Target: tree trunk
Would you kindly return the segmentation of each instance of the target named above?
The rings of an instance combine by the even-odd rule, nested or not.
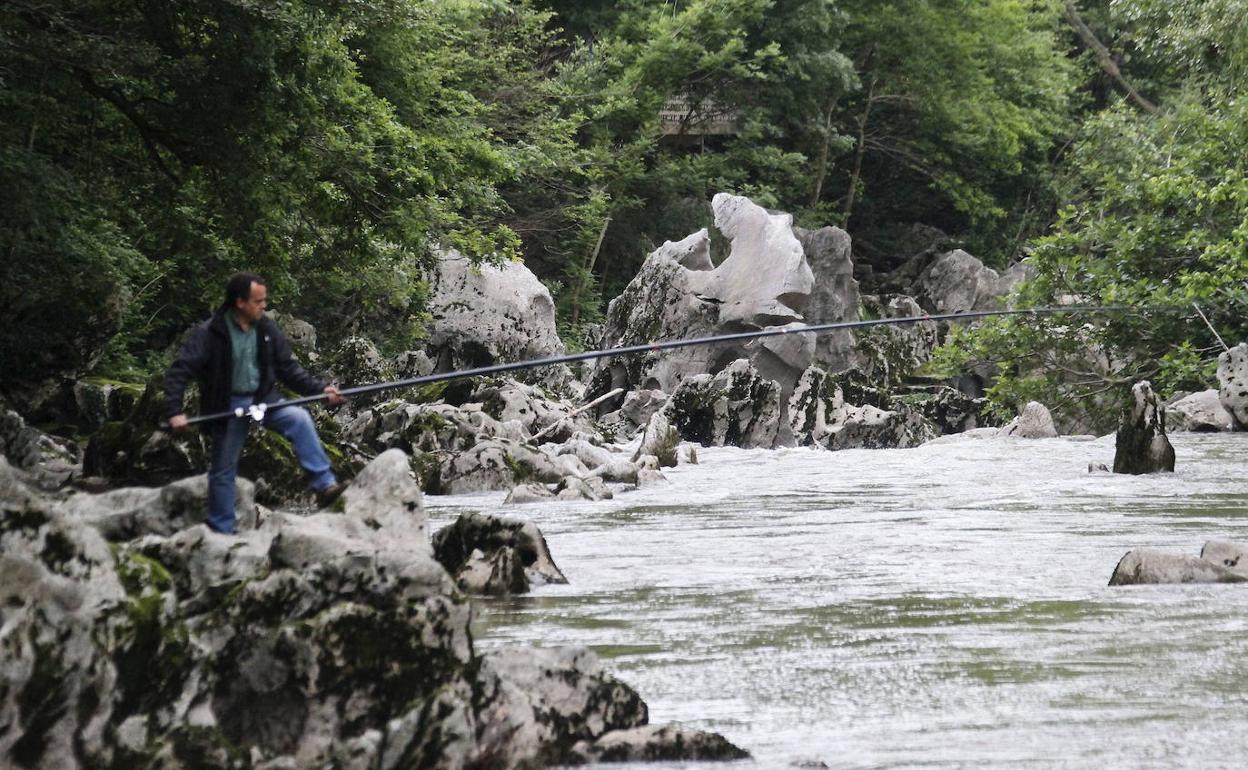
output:
[[[821,197],[823,186],[827,175],[832,129],[832,122],[835,100],[829,97],[824,117],[824,136],[818,160],[815,182],[809,205],[812,208],[817,205]]]
[[[1107,47],[1099,41],[1095,34],[1082,19],[1072,0],[1064,0],[1064,6],[1066,18],[1078,36],[1093,54],[1102,70],[1124,90],[1130,99],[1147,112],[1151,114],[1158,114],[1159,108],[1136,90],[1132,84],[1125,79]]]
[[[859,132],[852,173],[843,211],[846,227],[856,201],[856,193],[861,175],[862,165],[865,154],[865,137],[874,99],[874,91],[878,80],[874,76],[870,84],[863,112],[858,121]]]

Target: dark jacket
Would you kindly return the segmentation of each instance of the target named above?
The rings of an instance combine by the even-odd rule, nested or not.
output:
[[[200,414],[228,411],[231,392],[232,348],[224,310],[217,310],[210,319],[197,327],[183,345],[166,375],[164,386],[165,399],[164,410],[166,419],[183,412],[185,390],[192,379],[197,380],[201,389]],[[270,400],[279,381],[305,397],[323,392],[325,383],[306,372],[294,359],[288,342],[275,323],[265,316],[254,325],[257,332],[257,353],[260,381],[255,400],[259,402]]]

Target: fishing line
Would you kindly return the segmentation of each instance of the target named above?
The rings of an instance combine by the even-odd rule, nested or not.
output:
[[[1061,306],[1019,309],[1002,309],[839,322],[813,325],[791,325],[744,332],[685,339],[662,341],[479,367],[341,389],[338,394],[345,398],[459,379],[519,371],[547,366],[683,348],[803,334],[820,334],[835,331],[890,325],[900,325],[939,321],[960,321],[996,316],[1039,316],[1065,314],[1140,313],[1159,310],[1190,311],[1186,306],[1144,306],[1108,305],[1104,306]],[[188,417],[187,426],[233,417],[250,417],[257,422],[262,421],[268,411],[324,401],[329,395],[321,394],[279,401],[271,404],[254,404],[249,407]],[[161,429],[168,429],[168,423],[162,420]]]

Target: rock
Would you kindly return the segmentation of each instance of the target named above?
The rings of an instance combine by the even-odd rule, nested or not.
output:
[[[436,275],[432,277],[429,304],[430,315],[428,352],[441,372],[565,354],[565,348],[557,333],[554,303],[548,290],[520,261],[507,261],[499,265],[485,263],[474,265],[455,250],[441,253]],[[549,369],[536,371],[539,378],[549,379],[552,375]]]
[[[5,617],[0,662],[0,766],[77,770],[99,767],[399,768],[530,767],[567,762],[572,745],[645,724],[647,710],[637,693],[607,674],[588,650],[507,650],[479,657],[472,651],[470,606],[434,555],[425,535],[424,515],[406,457],[391,451],[364,468],[343,496],[343,513],[269,514],[260,529],[227,538],[197,525],[168,536],[150,535],[114,548],[80,518],[62,510],[62,502],[27,485],[25,475],[0,458],[0,599]],[[482,517],[488,525],[479,544],[501,543],[511,559],[550,579],[562,578],[547,555],[532,557],[542,538],[532,525]],[[467,560],[489,561],[476,545]]]
[[[531,585],[569,582],[553,561],[544,537],[533,522],[476,513],[462,514],[453,524],[438,531],[433,537],[433,548],[437,559],[456,579],[462,589],[473,593],[498,595],[527,592]]]
[[[312,324],[286,313],[268,310],[265,315],[275,323],[291,345],[292,351],[297,359],[306,365],[316,363],[318,358],[317,343],[317,333]]]
[[[139,384],[117,382],[93,378],[78,380],[65,380],[49,399],[42,404],[37,412],[29,416],[41,423],[73,427],[79,434],[86,435],[94,432],[108,422],[124,419],[132,410],[143,392],[143,386]]]
[[[931,262],[919,277],[917,286],[920,301],[933,312],[942,314],[995,309],[1000,306],[1000,297],[1005,293],[1000,275],[994,270],[985,266],[979,259],[960,249],[956,249],[941,255]]]
[[[14,466],[30,474],[31,480],[46,490],[60,489],[82,476],[81,453],[73,442],[55,438],[27,425],[20,415],[0,402],[0,456],[5,458]]]
[[[182,610],[188,614],[201,612],[220,603],[228,592],[245,581],[265,577],[270,571],[270,550],[274,535],[272,531],[253,530],[241,531],[236,535],[217,534],[202,524],[181,530],[170,536],[150,535],[132,541],[124,547],[132,559],[136,554],[151,559],[170,574],[178,593],[194,604]]]
[[[127,487],[99,494],[78,493],[68,498],[60,508],[67,514],[96,529],[110,541],[129,540],[147,535],[171,535],[180,530],[200,524],[206,518],[208,485],[206,473],[170,483],[162,487]],[[257,508],[254,498],[254,484],[239,476],[235,484],[237,529],[241,531],[255,528],[257,523]]]
[[[426,376],[433,373],[435,368],[435,362],[422,350],[411,350],[398,354],[393,363],[393,367],[397,376],[402,379],[409,379]]]
[[[1248,430],[1248,343],[1241,343],[1219,355],[1217,371],[1219,398],[1222,407],[1231,417],[1235,430]]]
[[[49,501],[27,488],[5,460],[0,459],[0,555],[0,604],[3,608],[3,645],[0,650],[0,764],[10,767],[73,769],[88,767],[90,757],[102,757],[106,748],[107,727],[128,708],[127,700],[113,696],[123,685],[146,684],[121,681],[111,655],[96,644],[97,634],[119,635],[135,629],[122,610],[126,598],[107,543],[98,533],[55,510]],[[111,630],[98,621],[109,611],[120,615]],[[124,667],[129,649],[120,643],[114,654]]]
[[[485,384],[472,392],[473,402],[479,402],[483,411],[500,422],[513,422],[522,426],[527,437],[542,433],[542,441],[561,441],[578,432],[589,433],[595,431],[589,413],[572,414],[576,407],[556,399],[538,387],[513,381],[509,381],[502,384]]]
[[[642,488],[667,483],[667,478],[661,471],[644,468],[638,471],[636,486]]]
[[[742,196],[719,193],[711,201],[716,226],[731,242],[730,255],[712,271],[704,294],[719,303],[718,323],[722,325],[743,324],[759,328],[800,320],[814,282],[813,274],[806,260],[802,245],[794,234],[791,215],[771,213]]]
[[[621,416],[634,426],[638,428],[646,426],[652,415],[661,410],[668,400],[668,395],[661,390],[647,389],[641,389],[627,393],[619,410]]]
[[[639,468],[635,463],[618,457],[591,470],[589,476],[610,482],[635,484]]]
[[[511,505],[526,504],[546,501],[554,497],[554,493],[543,484],[533,483],[527,483],[514,486],[504,501],[504,505]]]
[[[597,467],[615,461],[618,457],[618,451],[583,439],[570,439],[555,449],[556,457],[575,457],[587,468]],[[570,475],[584,475],[582,472]]]
[[[811,367],[799,381],[788,404],[788,412],[791,430],[799,445],[820,446],[830,449],[873,448],[903,448],[916,446],[936,437],[939,432],[915,410],[884,410],[868,404],[857,406],[846,402],[840,379],[817,367]]]
[[[941,341],[940,324],[932,321],[920,321],[904,324],[892,324],[869,327],[857,331],[859,363],[853,368],[858,372],[858,380],[886,394],[902,383],[931,358]],[[911,297],[899,296],[884,302],[878,297],[863,297],[863,304],[870,317],[883,318],[915,318],[924,316],[926,312]],[[881,402],[872,405],[884,407]]]
[[[391,363],[383,357],[373,342],[363,337],[353,336],[343,340],[327,355],[323,363],[332,374],[331,379],[344,388],[356,387],[396,380],[396,373]],[[388,399],[389,395],[382,393],[355,395],[347,400],[345,407],[352,411],[359,411]]]
[[[658,412],[652,415],[647,425],[641,442],[633,457],[634,462],[644,456],[652,456],[656,458],[659,467],[675,467],[678,463],[677,451],[680,441],[680,435],[663,413]]]
[[[804,312],[806,323],[813,325],[858,321],[861,300],[858,283],[853,276],[854,266],[851,256],[851,238],[843,229],[828,226],[812,232],[795,227],[794,232],[801,243],[814,278],[810,295]],[[838,330],[821,334],[816,338],[813,362],[825,369],[834,372],[843,371],[860,362],[853,332],[849,330]]]
[[[1200,554],[1200,558],[1220,566],[1238,575],[1248,578],[1248,550],[1248,545],[1226,541],[1211,540],[1205,543]]]
[[[433,485],[441,494],[456,494],[492,490],[507,490],[519,483],[534,481],[545,483],[558,483],[563,477],[561,470],[547,454],[540,450],[518,441],[499,438],[485,440],[462,452],[448,454],[439,465],[437,482]]]
[[[1133,387],[1116,436],[1116,448],[1113,469],[1114,473],[1139,474],[1159,472],[1173,472],[1175,463],[1175,452],[1166,435],[1165,414],[1159,405],[1158,400],[1147,381],[1141,381]]]
[[[981,414],[986,402],[984,398],[975,398],[953,387],[941,386],[933,393],[921,398],[916,407],[923,415],[940,433],[945,435],[961,433],[979,428],[982,419]]]
[[[688,378],[673,394],[664,410],[666,417],[684,439],[708,446],[734,445],[744,448],[771,448],[776,444],[781,416],[781,388],[777,383],[763,379],[748,360],[738,359],[716,375],[698,375]]]
[[[554,492],[557,499],[564,500],[585,500],[596,501],[613,498],[613,494],[601,477],[593,476],[583,478],[568,476],[561,480]]]
[[[1228,431],[1233,429],[1233,421],[1230,414],[1221,406],[1218,389],[1210,389],[1202,392],[1191,394],[1165,407],[1166,423],[1170,431],[1211,432]]]
[[[1147,549],[1138,549],[1128,552],[1118,563],[1109,582],[1110,586],[1149,584],[1216,583],[1235,583],[1248,581],[1248,576],[1244,576],[1203,558],[1171,554]]]
[[[727,761],[751,758],[749,754],[718,734],[687,729],[677,724],[647,725],[624,730],[610,731],[593,741],[581,741],[572,748],[573,759],[579,763],[616,762],[699,761]]]
[[[813,286],[813,276],[788,214],[772,214],[743,197],[720,193],[712,200],[716,226],[731,242],[729,255],[718,267],[711,267],[709,233],[704,229],[678,242],[667,242],[650,255],[624,291],[609,304],[601,345],[608,348],[664,340],[696,337],[750,329],[770,329],[800,322]],[[761,339],[745,345],[686,348],[645,353],[601,362],[592,373],[588,395],[602,395],[615,388],[661,390],[670,394],[689,377],[720,372],[732,361],[747,357],[764,377],[777,381],[786,391],[813,359],[815,342],[809,334]],[[604,405],[601,414],[619,409],[618,402]]]
[[[529,650],[505,649],[481,657],[482,680],[487,683],[480,698],[488,704],[482,711],[481,724],[485,734],[497,736],[499,756],[492,765],[498,767],[517,767],[559,764],[568,759],[570,747],[581,740],[591,741],[611,731],[643,726],[648,720],[648,709],[633,690],[604,672],[596,656],[585,647]]]
[[[1057,437],[1058,433],[1054,425],[1051,415],[1046,407],[1038,402],[1032,401],[1026,404],[1018,416],[999,431],[999,436],[1028,439],[1049,438]]]

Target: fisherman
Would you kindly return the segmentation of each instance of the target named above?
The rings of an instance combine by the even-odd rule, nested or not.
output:
[[[246,411],[261,414],[264,426],[276,430],[291,442],[319,506],[325,507],[340,495],[344,487],[335,477],[308,410],[298,406],[259,411],[281,399],[275,387],[279,381],[304,396],[323,393],[330,405],[344,402],[337,388],[312,376],[294,360],[288,341],[271,319],[265,317],[267,290],[264,279],[252,273],[239,272],[227,281],[223,305],[205,322],[195,329],[178,353],[165,378],[165,414],[172,431],[185,431],[188,421],[183,405],[185,389],[193,377],[200,384],[201,412]],[[230,534],[235,531],[235,480],[239,460],[253,417],[243,415],[206,423],[211,440],[207,524],[213,531]]]

